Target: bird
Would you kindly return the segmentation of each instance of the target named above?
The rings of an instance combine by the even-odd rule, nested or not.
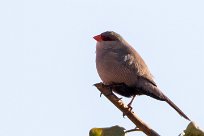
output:
[[[146,95],[158,100],[167,102],[170,106],[178,112],[181,116],[190,121],[190,120],[179,107],[174,104],[159,88],[155,82],[151,73],[148,67],[145,62],[140,55],[122,36],[117,33],[113,31],[107,31],[93,37],[96,41],[96,67],[98,74],[102,81],[104,85],[111,87],[112,91],[116,93],[125,97],[133,97],[128,105],[128,106],[132,108],[131,105],[136,95]]]

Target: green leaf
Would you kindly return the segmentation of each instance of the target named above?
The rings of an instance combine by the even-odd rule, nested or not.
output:
[[[117,125],[115,126],[104,128],[92,128],[89,133],[89,136],[125,136],[125,134],[124,130],[125,130],[124,128]]]
[[[195,123],[196,122],[190,122],[186,129],[185,131],[184,129],[184,133],[180,134],[180,136],[204,136],[204,131],[199,128]]]

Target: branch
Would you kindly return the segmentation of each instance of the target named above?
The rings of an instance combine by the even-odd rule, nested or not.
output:
[[[138,129],[139,127],[139,130],[143,131],[146,135],[151,136],[159,136],[159,134],[155,131],[152,129],[145,123],[135,114],[133,113],[135,112],[131,111],[130,110],[117,96],[113,94],[111,90],[108,88],[102,83],[98,83],[94,84],[101,93],[105,95],[105,97],[111,101],[119,110],[123,112],[123,114],[127,116],[137,127]]]

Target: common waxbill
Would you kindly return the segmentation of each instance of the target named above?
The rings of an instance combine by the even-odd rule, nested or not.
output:
[[[133,100],[136,95],[146,95],[154,98],[158,100],[165,101],[173,108],[182,116],[186,119],[190,120],[168,97],[163,94],[157,86],[153,79],[153,77],[144,61],[134,48],[129,44],[118,34],[112,31],[107,31],[93,37],[97,41],[96,48],[96,67],[99,75],[101,79],[105,85],[112,86],[112,90],[117,93],[123,96],[128,97],[133,97],[129,105],[129,107]]]

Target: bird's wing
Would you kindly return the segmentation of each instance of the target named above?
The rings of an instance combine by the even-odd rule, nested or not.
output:
[[[157,86],[153,79],[153,77],[144,61],[137,51],[133,48],[130,46],[127,47],[129,48],[125,48],[127,49],[123,52],[122,59],[123,63],[127,68],[133,70],[131,71],[135,72],[138,77],[145,79],[151,83],[155,86]]]

